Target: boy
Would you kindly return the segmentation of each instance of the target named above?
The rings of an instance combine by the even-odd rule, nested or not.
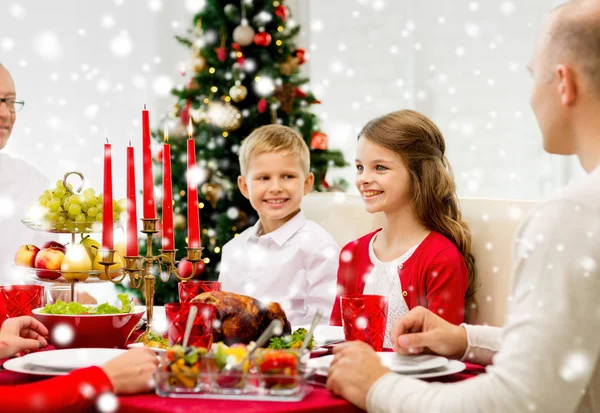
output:
[[[339,248],[332,236],[316,223],[305,219],[300,207],[302,197],[312,190],[314,176],[310,171],[310,156],[308,147],[300,135],[289,127],[278,125],[268,125],[256,129],[244,140],[239,153],[241,174],[238,178],[238,186],[260,217],[257,223],[227,243],[223,248],[219,279],[223,290],[250,296],[265,302],[275,301],[281,305],[293,327],[310,324],[318,308],[323,310],[322,324],[327,324],[336,294],[336,283]]]

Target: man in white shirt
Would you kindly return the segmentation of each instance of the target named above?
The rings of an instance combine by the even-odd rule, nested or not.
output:
[[[15,84],[12,77],[6,68],[0,64],[0,234],[0,284],[8,284],[21,282],[22,274],[12,268],[13,259],[19,247],[24,244],[32,244],[40,246],[51,238],[46,234],[30,230],[21,223],[21,219],[25,216],[27,207],[30,203],[35,202],[48,186],[48,182],[44,175],[31,165],[22,160],[16,159],[2,152],[7,144],[16,120],[16,112],[22,108],[25,103],[17,98]]]
[[[323,310],[322,324],[328,324],[336,293],[336,288],[339,247],[331,235],[313,221],[306,220],[300,208],[302,197],[312,189],[314,175],[309,171],[310,155],[307,145],[299,134],[291,128],[280,125],[269,125],[256,129],[243,143],[239,154],[241,171],[238,183],[241,191],[259,215],[259,221],[226,244],[223,248],[219,279],[223,290],[253,297],[264,302],[278,302],[284,310],[293,328],[310,324],[318,308]]]
[[[557,154],[576,154],[588,175],[578,182],[571,184],[547,202],[540,204],[524,224],[517,235],[515,272],[507,322],[504,328],[464,325],[454,327],[422,307],[416,308],[395,323],[390,336],[397,352],[404,354],[415,354],[428,351],[489,366],[485,374],[454,384],[427,383],[394,374],[382,365],[373,350],[364,343],[350,343],[337,347],[327,382],[329,389],[370,412],[426,413],[492,412],[589,413],[600,412],[600,244],[600,66],[600,2],[592,0],[571,1],[551,12],[529,67],[534,81],[531,103],[543,133],[545,151]]]

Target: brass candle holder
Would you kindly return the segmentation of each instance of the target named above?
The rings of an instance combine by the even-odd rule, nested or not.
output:
[[[153,273],[154,264],[158,265],[160,274],[166,274],[166,278],[161,277],[163,282],[167,282],[173,274],[179,281],[188,281],[194,277],[197,263],[202,260],[202,247],[196,248],[187,248],[188,254],[188,260],[192,265],[192,271],[190,276],[184,277],[180,275],[175,264],[175,257],[177,250],[166,250],[160,249],[158,255],[154,255],[153,248],[153,237],[157,232],[157,218],[142,218],[142,231],[147,237],[147,249],[146,256],[124,256],[123,274],[119,277],[111,278],[109,274],[109,267],[114,264],[114,250],[100,250],[101,256],[100,264],[104,265],[106,278],[116,284],[121,283],[127,276],[131,287],[142,290],[146,301],[147,327],[145,332],[137,338],[137,342],[144,342],[148,334],[152,329],[153,312],[156,278]]]

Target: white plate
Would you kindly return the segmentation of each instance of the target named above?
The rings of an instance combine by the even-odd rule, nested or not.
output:
[[[377,353],[383,364],[388,367],[393,371],[397,373],[408,374],[427,371],[441,368],[448,364],[448,359],[443,357],[428,355],[405,356],[399,355],[393,352],[381,352]],[[320,372],[326,372],[334,357],[333,355],[310,359],[308,363],[308,368],[313,368]]]
[[[315,346],[320,346],[324,345],[328,343],[342,341],[346,339],[344,334],[343,327],[337,326],[320,325],[315,328],[314,335]],[[299,328],[304,328],[308,330],[311,326],[298,326],[292,329],[292,332]]]
[[[455,360],[450,360],[445,366],[435,370],[431,371],[423,372],[412,374],[408,374],[407,376],[420,379],[440,377],[457,373],[461,372],[466,369],[466,365],[462,362]]]
[[[28,354],[24,356],[8,360],[2,366],[7,370],[23,373],[30,374],[52,376],[68,374],[71,370],[101,365],[126,352],[126,350],[117,349],[95,348],[87,348],[83,349],[74,349],[52,350]]]
[[[167,349],[155,347],[146,347],[154,352],[159,355],[167,352]],[[145,344],[138,342],[134,343],[132,343],[127,345],[127,346],[129,349],[138,348],[143,348]]]

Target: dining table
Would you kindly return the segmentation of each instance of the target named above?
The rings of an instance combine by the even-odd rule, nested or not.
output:
[[[204,413],[222,413],[229,412],[252,413],[266,412],[273,413],[346,413],[359,412],[362,411],[345,400],[334,395],[325,388],[325,378],[319,377],[309,384],[309,391],[303,400],[293,402],[258,401],[219,399],[176,398],[162,397],[153,393],[117,396],[117,413],[171,413],[196,411],[200,409]],[[0,368],[0,392],[3,386],[13,386],[48,379],[48,376],[39,376],[19,373],[10,371]],[[466,363],[466,369],[459,373],[427,380],[436,382],[451,383],[469,379],[485,371],[484,367],[477,365]],[[40,351],[47,351],[52,350],[54,346],[50,346]],[[1,366],[5,360],[0,360]]]

